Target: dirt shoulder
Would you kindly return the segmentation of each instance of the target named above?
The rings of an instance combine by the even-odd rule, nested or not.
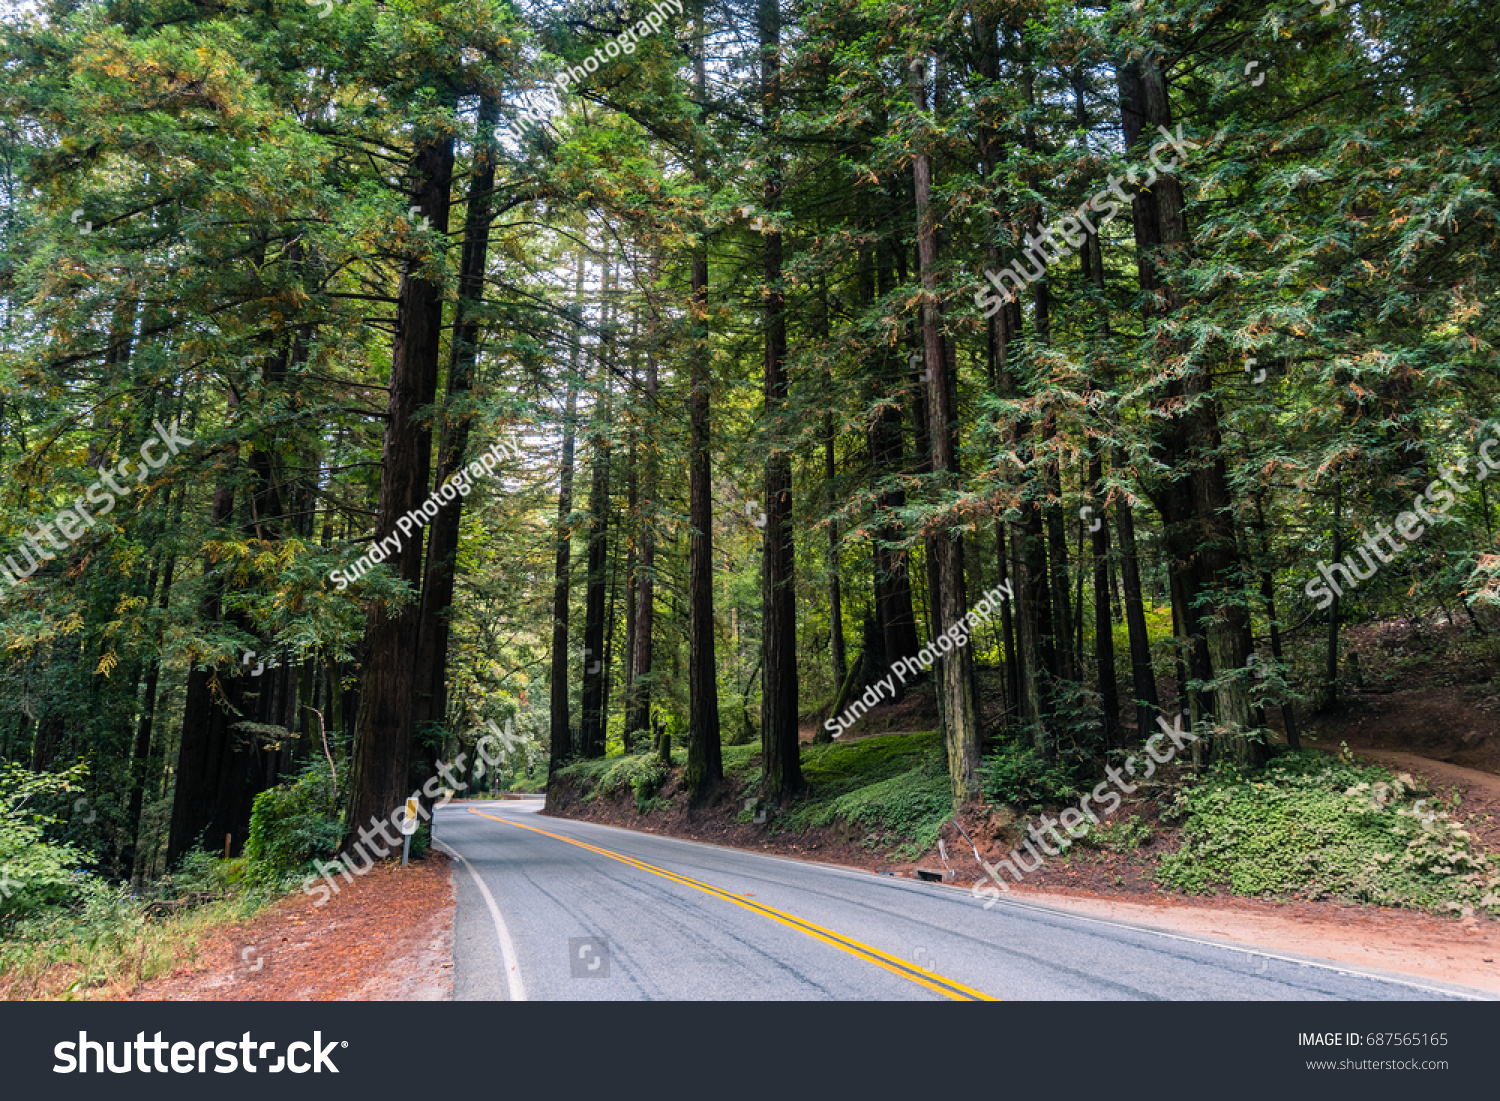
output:
[[[449,1000],[452,996],[452,937],[454,898],[448,856],[435,852],[406,868],[382,863],[343,888],[322,907],[302,891],[281,900],[250,921],[216,931],[206,943],[198,966],[178,968],[172,975],[140,985],[122,1000],[147,1001],[205,1000],[394,1001]]]
[[[1082,894],[1064,894],[1015,888],[1011,895],[1019,900],[1101,919],[1165,929],[1186,935],[1222,938],[1240,944],[1500,993],[1500,923],[1482,919],[1449,920],[1411,911],[1320,903],[1273,902],[1245,899],[1219,899],[1212,902],[1163,898],[1136,902]]]

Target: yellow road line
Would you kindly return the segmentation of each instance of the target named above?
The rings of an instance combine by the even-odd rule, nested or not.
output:
[[[802,919],[794,915],[736,895],[703,882],[601,847],[558,834],[488,814],[473,808],[467,808],[472,814],[570,844],[723,899],[769,918],[956,1001],[993,1001],[997,999],[834,931]]]

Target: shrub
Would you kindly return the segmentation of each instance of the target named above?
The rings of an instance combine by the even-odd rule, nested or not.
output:
[[[200,847],[191,849],[183,855],[175,871],[163,877],[158,885],[158,894],[168,899],[200,894],[229,895],[239,889],[250,874],[252,865],[247,857],[224,859],[216,853]]]
[[[576,788],[587,803],[599,798],[612,798],[628,789],[633,792],[638,812],[646,814],[656,805],[652,799],[670,774],[671,767],[661,761],[654,751],[626,755],[578,761],[558,771],[556,778]]]
[[[1133,813],[1126,819],[1109,819],[1096,826],[1080,839],[1081,844],[1118,853],[1123,853],[1144,846],[1152,840],[1153,832],[1149,824]]]
[[[985,795],[994,803],[1018,806],[1041,806],[1070,801],[1080,793],[1074,776],[1075,766],[1066,760],[1048,760],[1030,746],[1005,745],[985,758],[983,767]]]
[[[594,797],[610,798],[629,788],[635,795],[638,808],[655,794],[670,773],[670,769],[652,752],[608,759],[609,765],[602,772],[593,793]]]
[[[343,830],[330,773],[325,764],[312,764],[290,782],[270,788],[257,795],[253,803],[249,835],[245,848],[249,878],[262,881],[279,878],[298,871],[318,856],[332,853],[340,842]]]
[[[97,880],[80,866],[93,858],[71,845],[46,842],[45,829],[61,824],[59,819],[37,811],[31,802],[77,790],[87,771],[82,764],[58,774],[36,773],[12,764],[0,765],[0,924],[9,924],[48,907],[78,903],[103,889]]]
[[[952,796],[946,761],[934,758],[926,761],[910,771],[842,795],[827,804],[826,821],[830,824],[836,817],[880,832],[868,843],[871,848],[898,842],[891,852],[894,857],[917,857],[936,844],[943,824],[952,816]]]
[[[1278,757],[1259,774],[1218,766],[1200,783],[1179,793],[1169,815],[1186,819],[1180,850],[1161,859],[1157,874],[1162,883],[1196,894],[1226,885],[1238,894],[1288,894],[1399,906],[1459,910],[1483,907],[1500,912],[1500,875],[1466,832],[1432,801],[1419,810],[1410,798],[1422,790],[1411,777],[1303,751]]]

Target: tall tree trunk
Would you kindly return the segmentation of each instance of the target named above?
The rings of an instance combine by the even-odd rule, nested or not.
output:
[[[1150,649],[1150,640],[1144,613],[1144,604],[1133,512],[1128,501],[1120,500],[1115,513],[1121,564],[1120,574],[1123,591],[1124,616],[1127,626],[1132,668],[1132,688],[1136,709],[1137,737],[1145,737],[1153,727],[1160,708]],[[1120,457],[1116,455],[1116,464],[1120,466]]]
[[[582,309],[581,305],[585,270],[584,256],[580,253],[576,264],[574,302],[576,324],[570,349],[566,399],[564,413],[554,572],[549,729],[549,787],[552,774],[573,755],[568,675],[571,566],[572,497],[574,479],[577,383],[581,345]]]
[[[638,328],[633,318],[629,393],[635,407],[631,410],[627,460],[627,516],[625,531],[627,540],[625,614],[625,632],[622,662],[624,674],[622,742],[622,754],[631,755],[633,741],[629,718],[635,676],[636,638],[637,627],[638,545],[641,528],[639,490],[640,433],[638,359],[636,351]]]
[[[1001,605],[1001,634],[1005,707],[1007,716],[1019,713],[1020,707],[1018,675],[1020,665],[1016,648],[1015,619],[1012,609],[1015,601],[1007,599]],[[996,520],[994,527],[996,543],[997,585],[1006,588],[1010,579],[1009,558],[1006,541],[1004,521]]]
[[[1014,583],[1014,613],[1015,653],[1014,696],[1022,724],[1033,748],[1041,754],[1051,751],[1046,724],[1052,713],[1051,701],[1058,675],[1044,541],[1043,480],[1039,475],[1036,451],[1031,439],[1036,429],[1030,416],[1020,415],[1012,423],[1006,436],[1019,461],[1022,483],[1017,493],[1021,518],[1011,524],[1010,538],[996,537],[1000,555],[1004,556],[1008,542],[1013,567],[1008,572]],[[1020,299],[1013,297],[992,316],[991,327],[995,350],[996,389],[1000,397],[1013,398],[1018,390],[1010,366],[1009,346],[1013,340],[1019,340],[1024,327]],[[993,257],[996,268],[999,264],[998,252]]]
[[[487,94],[480,96],[477,118],[477,131],[458,274],[458,292],[451,343],[437,471],[432,485],[438,490],[466,464],[470,416],[459,408],[471,390],[478,353],[479,325],[475,317],[483,298],[496,160],[495,128],[499,118],[499,99]],[[417,736],[424,737],[423,726],[441,727],[446,721],[449,617],[455,586],[456,561],[464,498],[461,494],[444,506],[430,524],[417,653]],[[436,743],[429,738],[429,764],[435,768]]]
[[[1158,494],[1178,613],[1189,649],[1191,677],[1203,681],[1216,680],[1210,717],[1208,699],[1200,694],[1198,720],[1212,717],[1225,734],[1212,745],[1213,754],[1254,766],[1265,759],[1265,746],[1245,733],[1253,726],[1245,670],[1250,649],[1250,621],[1239,592],[1244,588],[1244,571],[1230,515],[1232,499],[1222,456],[1216,407],[1207,370],[1198,365],[1169,386],[1164,406],[1166,421],[1157,441],[1162,469],[1172,472]],[[1133,203],[1138,260],[1148,332],[1157,318],[1171,315],[1182,306],[1181,296],[1161,277],[1156,265],[1162,248],[1181,252],[1190,246],[1181,187],[1173,176],[1151,169],[1154,178]],[[1123,137],[1133,156],[1142,151],[1144,135],[1170,129],[1172,120],[1164,74],[1158,57],[1150,55],[1119,66]],[[1159,328],[1155,338],[1164,364],[1191,351]]]
[[[1329,713],[1339,708],[1338,668],[1339,664],[1339,639],[1341,623],[1340,589],[1330,587],[1333,597],[1328,609],[1324,689],[1320,707]],[[1333,563],[1342,563],[1344,555],[1342,524],[1342,477],[1334,482],[1333,531]]]
[[[1015,526],[1011,543],[1015,558],[1015,578],[1018,660],[1021,672],[1020,702],[1022,719],[1029,731],[1033,747],[1040,753],[1050,752],[1046,724],[1052,713],[1051,701],[1056,681],[1056,650],[1050,639],[1051,619],[1044,548],[1041,503],[1033,497],[1022,501],[1023,521]],[[1033,490],[1041,488],[1030,458],[1023,454],[1024,464]]]
[[[700,234],[691,257],[691,312],[693,324],[690,373],[689,518],[688,588],[689,596],[688,753],[684,779],[692,800],[700,801],[723,780],[713,602],[713,553],[710,396],[708,322],[708,246]],[[703,0],[696,0],[694,7],[694,85],[700,102],[707,102],[705,43],[707,27]],[[695,174],[700,183],[708,185],[701,135],[695,135]]]
[[[607,736],[614,669],[615,635],[618,620],[617,609],[620,559],[619,546],[622,536],[620,525],[615,523],[614,552],[609,559],[609,578],[607,604],[605,613],[606,635],[603,648],[603,664],[598,738],[601,756],[607,754]]]
[[[646,440],[638,539],[639,551],[635,599],[637,603],[632,664],[633,676],[627,698],[626,731],[641,733],[649,742],[652,732],[651,716],[654,609],[655,529],[658,444],[655,428]],[[657,425],[658,371],[654,347],[646,352],[645,406],[648,411],[647,424]]]
[[[1066,534],[1063,513],[1060,464],[1054,456],[1047,460],[1044,472],[1046,499],[1044,514],[1047,532],[1053,625],[1052,634],[1057,650],[1058,675],[1065,681],[1081,681],[1081,667],[1074,652]],[[1042,439],[1049,442],[1055,435],[1053,416],[1049,413],[1044,422]]]
[[[182,730],[175,770],[172,814],[166,856],[167,868],[172,868],[202,837],[211,849],[217,849],[224,834],[234,832],[233,807],[239,787],[259,790],[254,755],[240,746],[231,728],[232,716],[241,711],[246,678],[232,675],[219,678],[223,670],[194,667],[189,670],[184,696]],[[221,456],[212,500],[211,529],[225,538],[233,537],[235,471],[239,464],[238,446],[231,444]],[[199,613],[201,623],[221,623],[225,619],[223,603],[226,588],[223,575],[207,557],[202,568],[205,579]],[[232,391],[228,399],[231,410],[236,403]],[[236,626],[249,627],[241,620],[230,619]]]
[[[837,468],[833,417],[831,408],[825,408],[822,420],[824,471],[825,509],[829,516],[828,544],[830,651],[832,682],[836,691],[848,675],[843,621],[839,526],[832,516],[837,504]],[[830,337],[829,309],[826,282],[820,278],[816,337],[825,344]],[[824,401],[832,403],[834,390],[831,371],[825,370],[823,375]]]
[[[956,485],[960,472],[953,428],[956,413],[952,406],[949,364],[944,350],[936,275],[937,260],[936,221],[931,207],[932,163],[924,147],[914,157],[915,198],[917,222],[917,251],[922,287],[922,329],[928,411],[934,473],[942,487]],[[977,796],[980,731],[974,688],[972,648],[956,644],[940,660],[943,730],[948,759],[952,800],[955,810]],[[967,613],[963,545],[956,531],[940,530],[927,540],[927,552],[938,562],[938,590],[932,594],[936,623],[941,633],[959,624]],[[927,113],[925,66],[920,59],[912,63],[914,107],[919,114]]]
[[[1012,398],[1015,392],[1015,383],[1010,370],[1011,310],[1003,307],[986,313],[986,362],[990,390],[999,398]],[[1001,606],[1001,629],[1005,714],[1021,714],[1023,710],[1020,687],[1021,663],[1018,654],[1013,600],[1006,600]],[[993,14],[976,9],[972,18],[975,69],[982,80],[992,85],[999,80],[998,24]],[[1009,199],[996,177],[1003,153],[995,127],[991,124],[989,112],[982,112],[979,130],[979,145],[982,173],[997,208],[1007,206]],[[1011,576],[1004,521],[997,517],[995,524],[997,584],[1004,586]],[[988,270],[1000,270],[999,219],[993,217],[986,247]],[[1013,444],[1016,433],[1012,427],[1003,433]],[[1034,676],[1033,667],[1028,667],[1028,680]]]
[[[897,517],[906,504],[906,492],[899,487],[880,491],[875,514],[880,518],[873,542],[876,621],[880,630],[886,663],[914,657],[920,651],[910,574],[910,551],[894,546],[906,538],[904,526]],[[879,410],[871,422],[867,433],[873,480],[900,479],[908,473],[905,455],[903,401],[910,388],[906,364],[897,354],[880,357],[874,379]],[[878,262],[879,295],[883,299],[895,289],[890,247],[883,242],[874,258],[869,256],[862,265],[859,289],[862,304],[869,307],[874,301],[869,260]],[[897,684],[893,702],[904,697],[905,684]]]
[[[1283,646],[1274,592],[1274,579],[1269,564],[1271,560],[1271,544],[1268,526],[1265,518],[1263,493],[1255,497],[1256,513],[1256,527],[1261,543],[1260,549],[1263,565],[1260,571],[1260,593],[1266,609],[1269,635],[1273,656],[1279,667],[1283,659]],[[1296,751],[1302,749],[1294,704],[1283,700],[1280,707],[1289,748]]]
[[[830,659],[833,684],[841,684],[847,673],[847,662],[843,620],[839,524],[830,517],[837,505],[836,485],[837,469],[832,413],[824,412],[823,423],[825,508],[830,513],[828,546],[830,641]],[[831,376],[825,380],[831,391]]]
[[[601,293],[605,299],[603,335],[600,343],[591,444],[591,467],[584,633],[584,661],[581,702],[580,753],[585,759],[605,756],[605,664],[605,645],[611,462],[611,373],[613,352],[610,256],[606,254],[601,265]]]
[[[762,578],[762,765],[766,796],[777,802],[802,786],[798,736],[798,689],[791,454],[784,444],[788,383],[784,362],[786,351],[786,323],[782,268],[782,238],[774,231],[764,235],[765,327],[764,399],[768,450],[765,467],[765,527],[763,533]],[[780,0],[759,0],[762,94],[764,106],[763,129],[772,145],[764,187],[765,208],[774,214],[781,202],[781,162],[775,146],[780,110]]]
[[[374,604],[369,611],[352,761],[345,845],[355,844],[356,830],[374,820],[386,820],[410,794],[409,768],[417,703],[415,657],[421,618],[421,604],[413,602],[390,614],[384,605]],[[442,285],[422,275],[422,257],[407,256],[400,281],[376,524],[376,540],[389,539],[396,531],[396,520],[423,503],[430,483],[431,427],[424,414],[435,401],[442,333]],[[411,198],[436,235],[446,235],[454,153],[452,128],[419,137],[411,172],[416,184]],[[403,533],[400,548],[384,559],[398,577],[417,589],[422,583],[422,538]]]
[[[161,665],[160,655],[175,574],[176,556],[169,554],[163,566],[157,604],[162,619],[155,635],[155,648],[157,655],[148,666],[141,698],[140,711],[131,769],[131,781],[127,816],[128,842],[122,857],[122,874],[129,879],[136,879],[143,813],[145,788],[150,776],[149,769]],[[169,526],[174,529],[179,525],[186,491],[179,489]]]
[[[1091,517],[1091,549],[1093,557],[1093,595],[1095,607],[1095,649],[1098,681],[1104,718],[1104,742],[1107,748],[1122,744],[1119,734],[1119,706],[1112,623],[1110,612],[1108,564],[1110,545],[1109,527],[1105,512],[1102,462],[1096,446],[1090,456],[1089,478],[1094,502],[1094,511]]]

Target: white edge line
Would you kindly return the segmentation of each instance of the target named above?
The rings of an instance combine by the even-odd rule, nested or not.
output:
[[[466,867],[485,901],[493,921],[502,957],[507,993],[509,1001],[521,1002],[529,1000],[519,971],[517,955],[501,912],[491,892],[469,861],[456,851],[441,841],[433,841],[439,848],[448,853]]]

